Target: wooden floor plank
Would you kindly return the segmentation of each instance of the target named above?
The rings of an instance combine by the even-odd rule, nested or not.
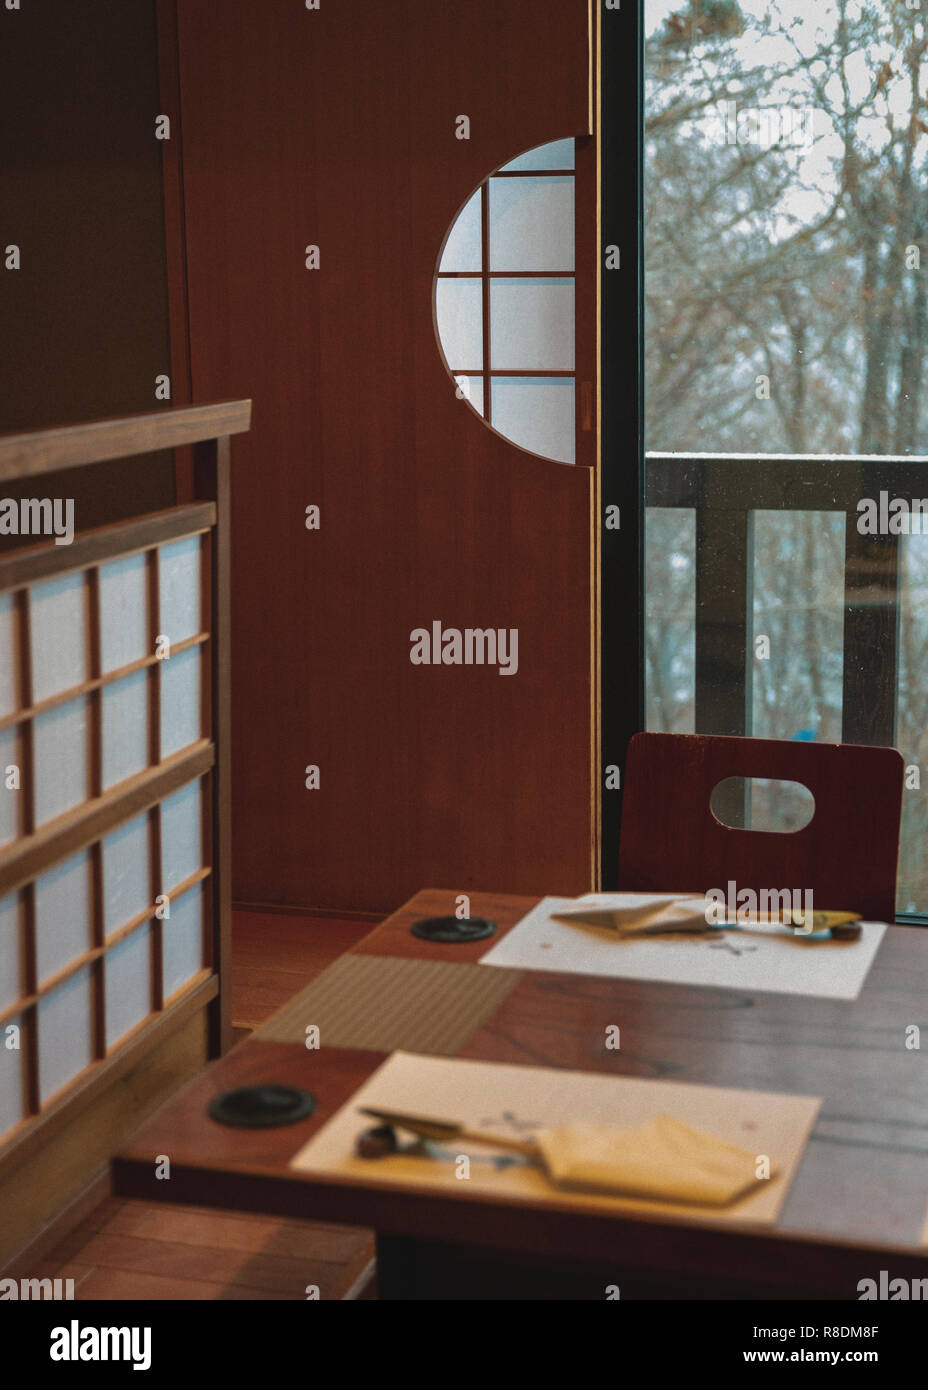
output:
[[[280,914],[238,911],[233,914],[232,939],[232,966],[256,964],[260,969],[269,965],[277,971],[289,973],[319,972],[338,955],[348,950],[372,929],[372,923],[318,918],[303,918]]]
[[[42,1259],[30,1261],[29,1277],[50,1277],[58,1272],[62,1265],[75,1258],[90,1238],[102,1228],[125,1204],[123,1199],[110,1196],[106,1198],[94,1208],[61,1240],[56,1243]]]
[[[81,1261],[98,1269],[162,1276],[181,1280],[258,1289],[273,1293],[284,1299],[307,1297],[307,1286],[316,1286],[324,1299],[343,1283],[343,1262],[326,1261],[315,1255],[295,1257],[265,1251],[255,1252],[188,1242],[140,1239],[104,1231],[93,1236],[81,1253]]]
[[[341,1296],[344,1301],[377,1301],[376,1256],[365,1261],[356,1278],[350,1283]]]
[[[230,1298],[262,1301],[281,1300],[281,1295],[267,1290],[224,1285],[221,1281],[209,1282],[142,1272],[128,1272],[124,1270],[94,1268],[76,1293],[76,1301],[87,1300],[159,1301],[188,1300],[202,1301],[225,1300]]]
[[[80,1290],[90,1275],[94,1272],[92,1266],[80,1263],[68,1262],[56,1271],[54,1277],[74,1280],[74,1295],[75,1301],[82,1296]]]
[[[232,959],[229,981],[232,1020],[236,1026],[256,1028],[370,931],[372,923],[335,919],[300,917],[288,914],[236,911],[233,915],[232,938]]]
[[[264,970],[257,979],[254,972],[239,972],[234,968],[231,973],[232,1007],[233,1026],[253,1030],[257,1028],[287,1003],[315,977],[315,973],[300,975]]]
[[[106,1226],[104,1234],[179,1245],[204,1246],[244,1253],[273,1255],[288,1258],[315,1258],[329,1262],[347,1262],[370,1245],[371,1236],[362,1230],[300,1221],[290,1221],[182,1207],[161,1206],[156,1208],[140,1202],[127,1202]]]

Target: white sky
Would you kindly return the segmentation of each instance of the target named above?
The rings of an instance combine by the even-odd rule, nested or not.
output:
[[[771,70],[770,87],[759,99],[759,106],[788,107],[797,115],[808,108],[807,98],[786,79],[775,75],[795,62],[796,53],[787,39],[771,33],[764,16],[771,15],[776,28],[788,23],[793,41],[802,53],[810,53],[832,34],[837,10],[831,0],[742,0],[740,6],[749,26],[741,37],[732,40],[731,51],[741,59],[746,69],[764,66]],[[815,220],[827,207],[836,190],[836,178],[844,147],[832,120],[832,110],[839,111],[842,99],[840,86],[835,78],[827,91],[830,101],[816,104],[811,121],[814,143],[796,148],[792,153],[797,185],[786,194],[766,230],[774,240],[790,234],[799,223]],[[888,140],[887,116],[895,117],[898,123],[908,123],[910,104],[907,83],[901,78],[888,84],[885,96],[876,96],[873,119],[861,118],[857,124],[858,137],[876,151]],[[887,60],[900,70],[899,53],[889,44],[872,44],[865,51],[850,55],[845,67],[851,102],[858,102],[869,92],[876,70]],[[650,35],[660,28],[670,13],[686,13],[688,0],[645,0],[645,30]],[[719,108],[712,108],[703,121],[692,127],[693,139],[713,143],[724,137]],[[928,139],[920,140],[917,163],[922,164],[928,152]],[[808,116],[802,130],[810,128]],[[681,70],[681,81],[685,82],[685,70]]]

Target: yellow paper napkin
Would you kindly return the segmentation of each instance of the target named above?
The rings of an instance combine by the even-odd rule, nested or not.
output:
[[[587,1190],[698,1205],[726,1206],[756,1185],[756,1155],[717,1137],[694,1128],[669,1115],[662,1114],[631,1130],[606,1125],[572,1123],[535,1133],[534,1139],[553,1183],[574,1190]]]
[[[703,932],[707,930],[707,900],[703,897],[695,897],[690,895],[670,901],[652,898],[644,898],[632,907],[604,907],[593,904],[579,906],[551,914],[555,920],[571,925],[589,925],[613,928],[623,935],[642,935],[681,931]]]

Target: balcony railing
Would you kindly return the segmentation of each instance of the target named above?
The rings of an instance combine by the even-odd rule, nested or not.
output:
[[[845,514],[842,741],[869,745],[896,744],[900,590],[900,548],[898,535],[861,535],[857,502],[864,498],[878,499],[881,492],[908,500],[928,496],[928,457],[832,455],[646,453],[646,506],[693,509],[695,517],[695,729],[707,734],[750,735],[753,698],[748,650],[752,622],[754,512],[761,511],[831,511]]]

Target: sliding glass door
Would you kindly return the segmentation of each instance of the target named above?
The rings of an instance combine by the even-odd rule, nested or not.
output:
[[[928,17],[908,5],[839,0],[644,0],[640,148],[643,159],[643,474],[644,532],[642,661],[646,686],[642,726],[656,730],[897,746],[907,762],[897,908],[901,914],[928,915],[928,392],[924,383],[928,345],[928,123],[921,102],[928,80]],[[745,825],[788,829],[800,808],[773,792],[743,808]]]

